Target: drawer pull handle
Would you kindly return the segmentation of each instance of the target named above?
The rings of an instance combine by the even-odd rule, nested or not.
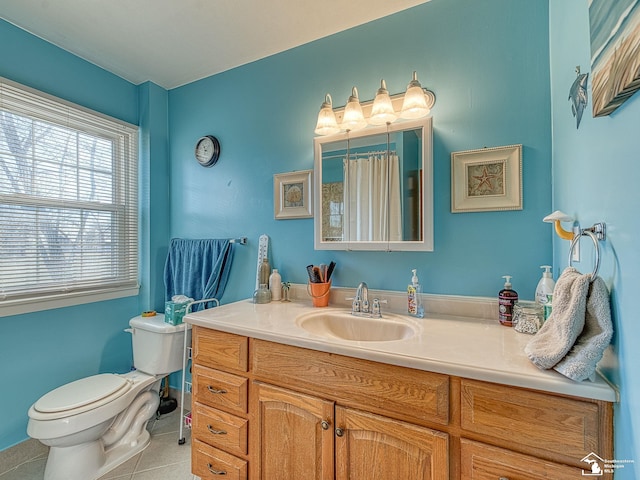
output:
[[[344,430],[341,428],[339,427],[335,429],[335,433],[338,437],[342,437],[344,434]]]
[[[215,394],[225,394],[228,392],[224,389],[217,389],[210,385],[208,385],[207,388],[210,393]]]
[[[507,477],[499,477],[499,480],[509,480],[509,478]]]
[[[209,432],[215,435],[226,435],[227,433],[226,431],[222,430],[218,430],[214,429],[211,425],[207,425],[207,430],[208,428]]]
[[[227,471],[217,470],[214,469],[212,464],[208,462],[207,466],[209,471],[214,475],[224,475],[228,474],[225,472]]]
[[[328,430],[330,426],[330,422],[326,420],[323,420],[321,423],[321,428],[324,430]]]

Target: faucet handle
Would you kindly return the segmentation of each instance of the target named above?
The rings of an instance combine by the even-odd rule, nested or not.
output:
[[[355,297],[348,297],[344,299],[347,300],[351,300],[352,302],[352,313],[356,312],[360,312],[361,304],[360,298],[356,295]]]
[[[383,304],[387,304],[389,302],[386,300],[380,300],[379,298],[375,298],[374,297],[372,306],[371,311],[372,316],[377,318],[381,317],[381,311],[380,304],[385,303]]]

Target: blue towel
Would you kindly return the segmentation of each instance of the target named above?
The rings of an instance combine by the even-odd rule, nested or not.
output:
[[[165,300],[169,301],[175,295],[183,295],[198,300],[209,298],[215,298],[220,299],[224,292],[227,282],[233,258],[233,250],[232,245],[228,239],[171,239],[164,271],[165,291]],[[200,304],[193,307],[194,311],[209,307],[211,305]]]

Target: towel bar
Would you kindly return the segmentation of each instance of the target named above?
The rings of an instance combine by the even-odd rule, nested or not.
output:
[[[589,236],[592,240],[594,245],[595,255],[594,269],[591,275],[590,283],[594,281],[598,273],[600,262],[600,251],[599,240],[604,240],[606,237],[606,224],[602,222],[593,225],[592,227],[580,230],[579,234],[576,234],[571,243],[569,251],[569,266],[572,266],[572,259],[573,251],[582,236]]]

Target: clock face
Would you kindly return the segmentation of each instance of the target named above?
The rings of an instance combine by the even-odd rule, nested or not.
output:
[[[220,146],[216,137],[208,135],[199,139],[195,148],[195,158],[202,166],[209,167],[215,165],[219,157],[220,151]]]

